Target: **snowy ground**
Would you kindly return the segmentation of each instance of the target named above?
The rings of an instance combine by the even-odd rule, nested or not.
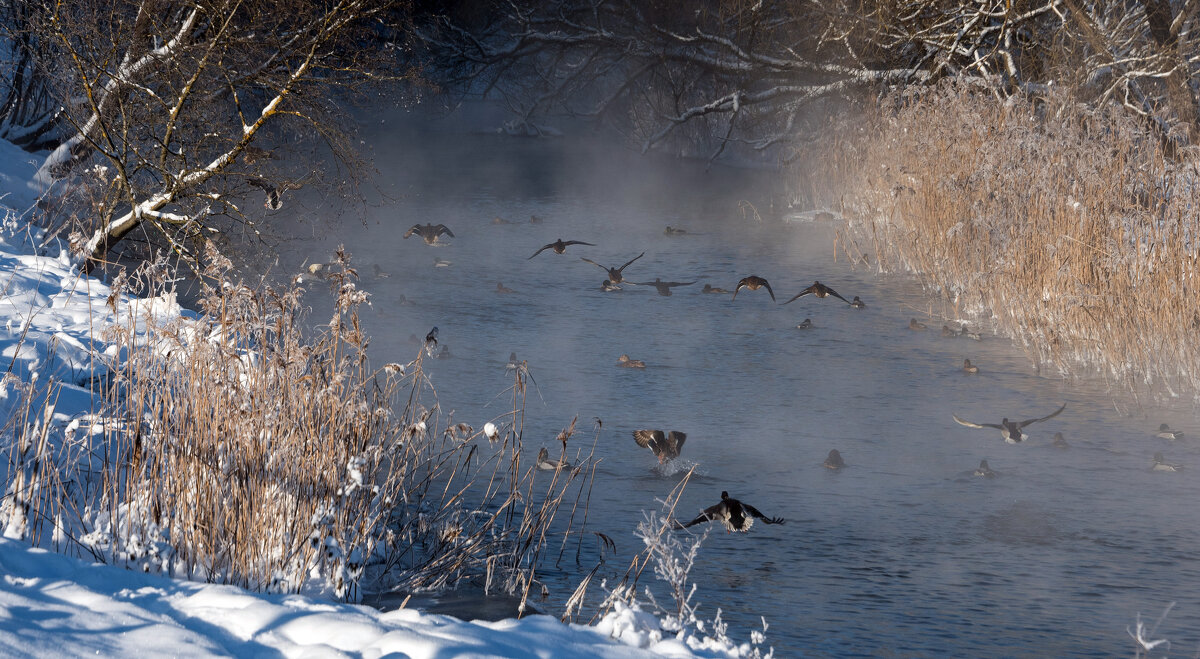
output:
[[[0,539],[0,656],[128,656],[170,654],[180,656],[339,655],[435,657],[462,656],[544,657],[735,656],[750,648],[688,649],[698,643],[694,636],[688,644],[658,630],[658,620],[646,613],[621,607],[594,627],[561,624],[547,615],[495,622],[469,622],[407,609],[384,613],[368,607],[320,601],[296,595],[259,595],[230,586],[181,581],[83,561],[32,547],[19,540]],[[55,379],[63,384],[55,409],[56,425],[90,410],[90,391],[81,385],[92,377],[92,347],[104,353],[103,329],[114,323],[138,322],[149,311],[160,317],[183,313],[170,299],[148,301],[123,299],[109,306],[109,286],[78,273],[55,245],[11,218],[0,230],[0,352],[6,371],[25,381]],[[0,204],[21,214],[36,200],[30,181],[37,168],[34,157],[0,141]],[[17,400],[13,381],[0,380],[0,426],[13,413]]]

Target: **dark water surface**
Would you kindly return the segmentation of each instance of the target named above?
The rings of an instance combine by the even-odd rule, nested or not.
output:
[[[767,638],[781,656],[1114,656],[1134,653],[1127,631],[1139,613],[1152,624],[1170,602],[1178,603],[1155,634],[1187,656],[1200,644],[1200,571],[1196,503],[1200,494],[1200,439],[1172,442],[1152,436],[1161,421],[1200,437],[1193,409],[1147,409],[1132,417],[1119,414],[1101,384],[1039,376],[1016,348],[981,325],[983,341],[940,336],[942,321],[924,312],[940,308],[912,281],[833,259],[836,224],[794,220],[770,204],[781,195],[779,175],[649,158],[592,145],[408,129],[373,139],[385,200],[328,236],[305,242],[287,265],[324,260],[340,242],[351,252],[375,303],[364,318],[376,361],[409,361],[417,350],[407,339],[437,326],[453,357],[425,361],[443,409],[477,428],[506,410],[509,352],[527,360],[541,392],[530,397],[523,445],[532,457],[542,445],[557,455],[556,433],[579,415],[581,444],[590,444],[593,416],[604,419],[590,524],[619,542],[607,576],[620,575],[640,544],[631,531],[680,478],[655,474],[653,456],[630,438],[636,428],[679,429],[689,435],[681,460],[699,467],[681,502],[680,516],[690,517],[718,500],[721,489],[789,522],[782,526],[757,525],[746,535],[712,529],[693,572],[704,617],[721,608],[735,638],[746,639],[762,615],[771,623]],[[773,305],[765,290],[723,296],[699,294],[704,282],[729,289],[749,273],[769,278],[781,303],[817,279],[870,305],[865,311],[808,296],[786,306]],[[664,298],[646,286],[601,293],[604,272],[579,257],[618,266],[644,250],[647,254],[624,272],[633,281],[699,281]],[[950,415],[980,421],[1044,416],[1065,402],[1063,415],[1029,427],[1030,441],[1008,446],[995,431],[960,427]],[[417,222],[445,223],[457,235],[442,248],[401,235]],[[591,565],[544,575],[560,603]],[[527,259],[537,248],[560,237],[597,243]],[[1194,467],[1179,473],[1151,472],[1151,455]],[[821,467],[828,450],[838,448],[849,466],[838,473]],[[649,364],[643,372],[615,366],[622,352]],[[992,480],[971,475],[982,458],[1000,475]],[[1072,444],[1065,451],[1049,444],[1057,430]],[[914,315],[930,324],[927,333],[907,329]],[[981,366],[978,376],[961,372],[964,357]],[[695,235],[667,237],[666,225],[682,227]],[[498,281],[518,293],[495,294]],[[806,317],[815,329],[794,329]],[[493,225],[496,216],[519,224]],[[391,276],[376,279],[374,265]]]

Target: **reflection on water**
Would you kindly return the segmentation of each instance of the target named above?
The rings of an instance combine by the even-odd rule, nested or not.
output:
[[[714,169],[570,144],[436,133],[395,133],[374,139],[385,199],[364,218],[290,256],[293,265],[326,260],[336,244],[345,243],[376,302],[365,318],[377,361],[412,359],[419,346],[408,341],[436,326],[452,357],[425,361],[443,408],[476,427],[504,412],[510,352],[527,361],[538,387],[530,397],[524,440],[531,457],[573,419],[602,418],[597,485],[591,499],[591,526],[619,542],[608,576],[619,575],[640,546],[631,530],[677,482],[681,472],[655,470],[655,457],[632,440],[638,428],[678,429],[689,435],[681,460],[699,465],[678,512],[687,519],[718,500],[722,489],[789,523],[734,535],[714,526],[694,571],[703,614],[718,608],[744,639],[764,615],[771,627],[767,638],[785,656],[1113,656],[1130,648],[1125,631],[1139,612],[1153,619],[1172,600],[1179,603],[1157,631],[1177,648],[1196,644],[1200,623],[1195,502],[1200,491],[1200,444],[1153,437],[1161,420],[1186,430],[1196,422],[1190,410],[1154,410],[1136,419],[1117,416],[1102,386],[1038,377],[1008,341],[984,332],[982,341],[944,337],[935,329],[950,319],[925,315],[937,307],[907,278],[880,275],[833,258],[832,222],[783,222],[770,200],[778,193],[767,173]],[[701,294],[703,283],[730,290],[750,273],[767,277],[782,302],[817,279],[869,305],[859,311],[834,298],[804,297],[787,306],[772,304],[764,289],[732,296]],[[996,432],[960,427],[950,415],[987,422],[1041,416],[1064,402],[1064,414],[1030,427],[1026,444],[1005,445]],[[580,257],[614,267],[645,251],[623,274],[631,281],[698,281],[661,297],[652,288],[624,283],[620,291],[602,292],[603,272]],[[580,569],[565,563],[542,574],[561,603],[594,560]],[[455,235],[436,247],[402,236],[414,223],[444,223]],[[596,243],[556,253],[529,254],[558,238]],[[1151,472],[1151,455],[1196,467],[1176,474]],[[839,449],[848,467],[836,472],[821,465],[830,449]],[[982,458],[999,474],[995,479],[971,476]],[[644,370],[617,367],[621,354],[647,362]],[[930,332],[909,331],[913,316],[929,321]],[[1051,447],[1053,433],[1062,431],[1071,448]],[[967,357],[981,369],[977,375],[962,372]],[[668,236],[668,224],[688,232]],[[795,329],[807,317],[813,329]]]

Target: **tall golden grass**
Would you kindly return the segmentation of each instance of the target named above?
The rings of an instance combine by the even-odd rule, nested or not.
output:
[[[1200,284],[1197,280],[1200,228],[1196,164],[1170,160],[1156,140],[1126,113],[1088,108],[1062,93],[1000,99],[978,88],[947,84],[928,91],[892,96],[858,121],[836,130],[814,161],[821,193],[841,204],[849,223],[840,245],[855,260],[870,251],[881,270],[908,270],[954,306],[949,312],[991,321],[999,333],[1013,337],[1037,363],[1070,375],[1096,370],[1134,395],[1200,395]]]
[[[515,371],[511,410],[491,420],[501,429],[491,436],[441,414],[418,355],[412,362],[371,366],[357,308],[367,300],[345,255],[341,251],[329,280],[337,301],[330,321],[311,337],[298,284],[279,290],[228,283],[229,264],[214,253],[203,304],[203,318],[159,326],[147,335],[135,332],[134,319],[107,337],[120,348],[97,409],[53,433],[49,421],[53,398],[26,384],[14,423],[5,521],[8,529],[35,542],[150,571],[277,592],[322,591],[343,599],[359,599],[364,582],[374,589],[438,590],[468,581],[528,598],[538,584],[537,571],[556,549],[561,560],[569,539],[582,546],[586,535],[586,493],[595,471],[589,450],[575,450],[572,458],[593,466],[538,474],[522,445],[526,370]],[[563,458],[575,430],[574,423],[560,435]],[[555,525],[555,515],[568,506],[570,520]]]

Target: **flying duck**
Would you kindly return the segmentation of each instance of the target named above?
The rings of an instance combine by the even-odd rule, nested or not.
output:
[[[621,354],[618,359],[618,365],[627,368],[645,368],[646,366],[644,361],[631,359],[627,354]]]
[[[840,453],[837,449],[831,449],[823,464],[823,467],[833,470],[838,470],[844,468],[846,465]]]
[[[768,291],[772,300],[775,301],[775,297],[768,281],[764,278],[754,275],[742,278],[738,283],[732,296],[735,301],[737,293],[744,287],[750,290],[756,290],[764,286]]]
[[[730,292],[725,289],[711,286],[711,284],[706,283],[702,289],[701,293],[710,294],[725,294]]]
[[[1172,440],[1178,440],[1184,438],[1184,432],[1177,430],[1171,430],[1168,425],[1169,424],[1164,423],[1159,426],[1158,430],[1155,434],[1156,437]]]
[[[642,253],[627,262],[618,268],[609,268],[587,258],[581,258],[581,260],[590,263],[607,271],[608,275],[608,281],[613,284],[620,284],[623,280],[622,271],[629,265],[638,259],[645,255],[643,251]]]
[[[857,309],[865,309],[866,305],[858,296],[854,296],[850,304],[851,307]]]
[[[851,303],[831,288],[823,284],[818,281],[814,281],[812,285],[804,289],[792,298],[782,304],[787,304],[805,295],[812,294],[819,298],[824,298],[831,295],[849,304]]]
[[[687,528],[701,523],[718,521],[722,523],[728,532],[747,532],[753,524],[755,518],[761,519],[765,524],[782,524],[786,521],[781,518],[767,517],[754,507],[729,497],[728,492],[724,491],[721,494],[721,502],[706,509],[696,518],[685,524],[676,523],[676,529]]]
[[[633,431],[632,435],[639,446],[651,449],[658,459],[661,465],[678,457],[686,438],[686,434],[681,432],[672,430],[667,435],[661,430],[642,429]]]
[[[403,238],[406,239],[415,234],[420,236],[426,244],[432,245],[438,242],[440,236],[444,234],[451,237],[455,237],[451,230],[447,228],[444,224],[433,225],[428,223],[424,225],[417,224],[412,227],[404,234]]]
[[[560,238],[554,242],[547,244],[536,251],[526,260],[530,260],[546,249],[551,249],[557,254],[563,254],[567,246],[574,245],[582,245],[595,246],[595,244],[582,241],[572,240],[564,241]]]
[[[516,291],[503,285],[502,282],[497,282],[497,285],[495,291],[498,294],[512,294],[516,293]]]
[[[1054,412],[1043,417],[1016,422],[1003,418],[1000,424],[976,423],[965,421],[952,414],[955,421],[962,425],[974,428],[995,428],[1000,430],[1004,440],[1008,443],[1018,443],[1027,438],[1022,429],[1030,424],[1050,419],[1061,413],[1065,408],[1065,404]]]
[[[800,323],[795,327],[798,329],[810,329],[814,327],[813,323],[812,323],[811,319],[807,318]]]
[[[673,287],[690,285],[696,283],[696,281],[688,282],[663,282],[659,277],[653,282],[627,282],[635,285],[654,286],[660,296],[672,296],[671,289]]]
[[[977,374],[979,370],[978,366],[971,363],[969,359],[964,359],[964,363],[962,369],[965,372],[969,374]]]
[[[549,453],[546,447],[542,447],[537,455],[536,464],[537,468],[541,470],[554,471],[561,469],[572,469],[573,465],[563,459],[553,459],[549,457]]]
[[[927,326],[923,323],[919,322],[915,317],[910,319],[909,329],[916,331],[923,331],[927,329]]]
[[[264,191],[266,195],[263,206],[267,209],[273,211],[278,210],[282,207],[281,194],[289,190],[298,189],[302,187],[304,183],[298,182],[284,182],[277,184],[260,177],[254,176],[246,178],[247,183]]]
[[[1183,469],[1182,465],[1167,463],[1164,458],[1161,452],[1156,452],[1153,457],[1152,470],[1157,471],[1177,472]]]
[[[980,463],[978,468],[974,471],[974,475],[978,477],[993,478],[997,475],[989,466],[986,459],[980,461]]]

